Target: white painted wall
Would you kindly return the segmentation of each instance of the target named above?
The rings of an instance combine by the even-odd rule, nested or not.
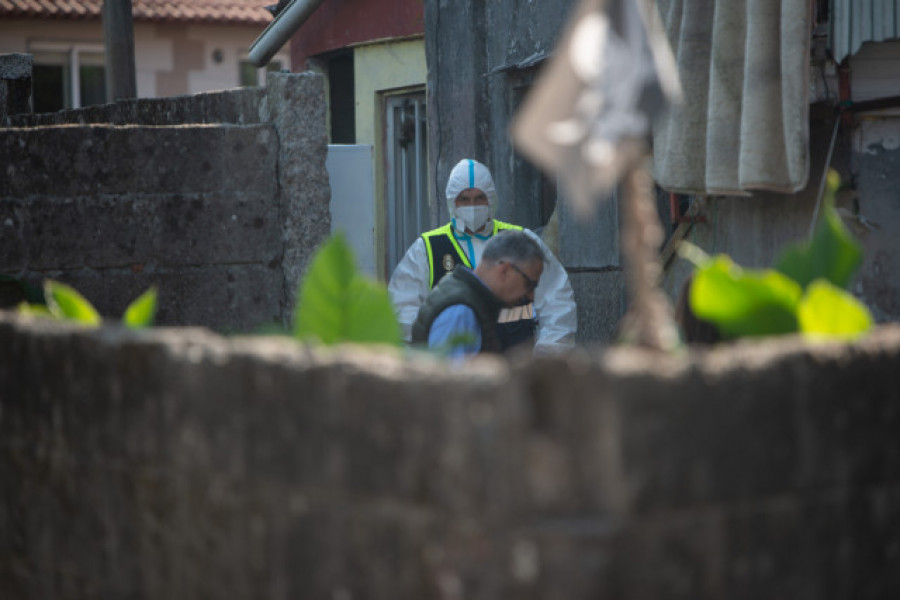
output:
[[[175,71],[179,67],[176,44],[170,34],[173,28],[185,29],[188,40],[202,45],[203,67],[187,72],[186,86],[175,93],[190,94],[237,87],[239,83],[239,61],[246,58],[251,42],[264,30],[262,26],[204,25],[187,26],[137,22],[134,26],[137,93],[139,97],[155,97],[159,95],[157,87],[157,74]],[[0,53],[29,52],[48,46],[56,48],[74,45],[102,46],[104,42],[102,23],[98,21],[74,21],[19,19],[2,19],[0,23]],[[276,57],[286,68],[290,67],[289,51],[286,46]],[[222,61],[217,64],[213,59],[213,52],[221,49]]]

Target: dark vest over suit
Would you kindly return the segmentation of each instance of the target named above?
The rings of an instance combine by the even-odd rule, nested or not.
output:
[[[500,352],[502,348],[497,332],[497,320],[503,304],[477,277],[470,269],[458,267],[444,277],[426,298],[412,327],[412,343],[417,344],[427,344],[429,332],[434,321],[441,312],[452,305],[462,304],[472,308],[480,324],[482,340],[481,352]]]
[[[429,264],[429,286],[434,288],[443,277],[458,265],[472,266],[466,254],[460,246],[453,232],[452,222],[441,227],[421,234],[425,243]],[[534,344],[536,322],[533,317],[533,304],[528,302],[514,312],[515,317],[509,321],[497,324],[501,350],[526,342]],[[494,219],[492,235],[508,230],[522,230],[522,227]]]

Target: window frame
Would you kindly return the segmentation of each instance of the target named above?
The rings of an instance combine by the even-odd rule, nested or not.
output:
[[[106,51],[105,46],[102,42],[49,40],[37,39],[26,41],[26,51],[32,55],[44,53],[62,53],[67,55],[68,61],[61,66],[68,66],[69,72],[68,81],[64,81],[64,105],[67,98],[72,106],[64,106],[63,109],[73,109],[82,108],[81,101],[81,87],[80,68],[82,64],[78,58],[83,54],[99,54],[103,56],[105,70],[105,59]],[[58,63],[43,63],[35,60],[34,64],[56,65]]]

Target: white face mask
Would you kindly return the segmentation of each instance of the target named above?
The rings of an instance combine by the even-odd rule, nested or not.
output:
[[[477,206],[464,206],[455,208],[455,215],[458,225],[473,232],[478,232],[487,222],[490,218],[490,207],[486,205],[479,205]]]

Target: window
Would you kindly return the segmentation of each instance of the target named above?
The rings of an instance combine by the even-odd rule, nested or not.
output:
[[[353,49],[342,49],[332,52],[324,53],[307,58],[306,63],[307,67],[324,76],[327,96],[327,117],[330,144],[356,144],[356,108],[354,58]]]
[[[42,44],[30,49],[33,56],[33,109],[35,113],[53,112],[67,108],[77,108],[106,102],[105,71],[105,57],[102,45],[83,45],[69,46],[57,44]]]
[[[277,72],[281,72],[285,67],[287,61],[281,58],[276,57],[269,62],[264,68],[258,68],[247,59],[239,61],[239,86],[244,87],[262,86],[266,85],[267,77],[268,73]]]
[[[430,217],[428,198],[428,178],[426,124],[426,103],[424,91],[410,94],[387,96],[385,104],[386,111],[385,120],[386,146],[387,227],[388,273],[392,272],[405,251],[423,231],[429,229]]]

